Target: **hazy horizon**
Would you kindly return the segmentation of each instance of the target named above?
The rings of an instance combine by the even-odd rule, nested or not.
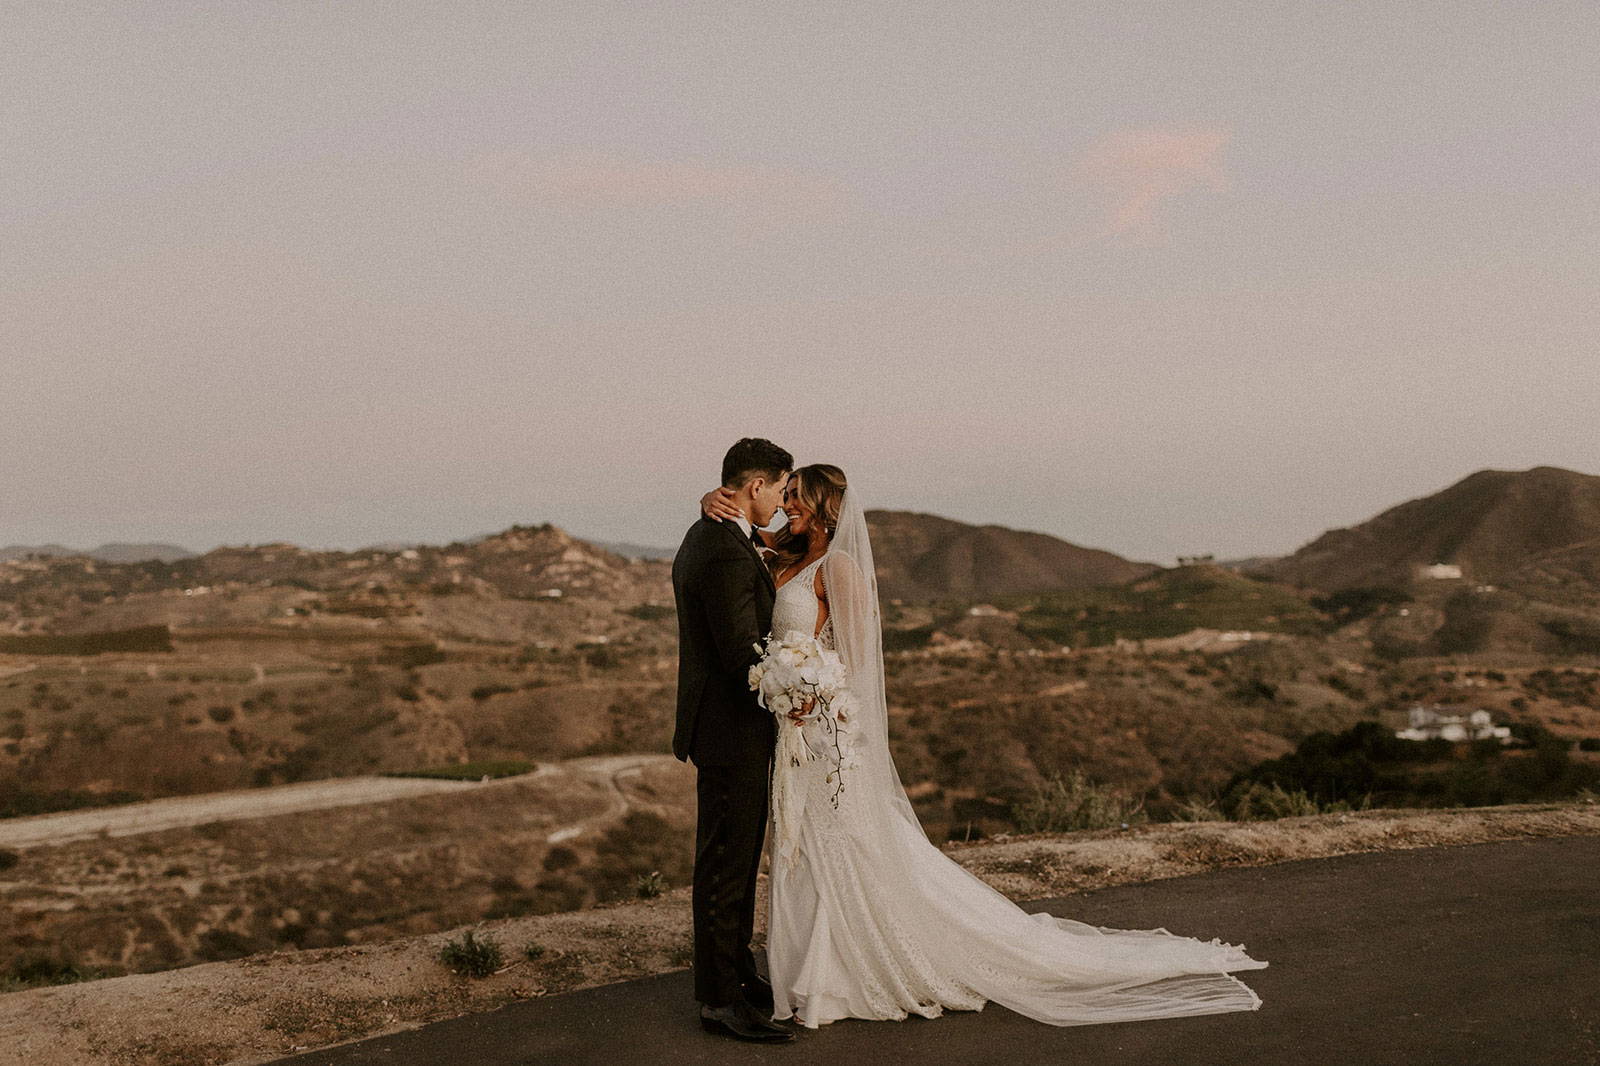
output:
[[[1600,277],[1600,82],[1593,75],[1600,11],[1591,4],[1072,4],[628,5],[586,4],[10,6],[0,10],[0,242],[2,544],[168,542],[192,549],[282,540],[317,548],[450,540],[546,520],[589,539],[672,548],[735,438],[758,434],[851,473],[869,505],[1038,531],[1136,559],[1276,555],[1484,470],[1555,466],[1600,474]]]
[[[354,551],[402,545],[425,545],[438,546],[450,543],[472,541],[503,532],[508,526],[472,534],[451,536],[433,539],[391,539],[349,544],[309,544],[290,542],[311,550]],[[216,548],[282,542],[281,539],[257,539],[198,547],[169,541],[133,541],[121,540],[103,541],[93,544],[76,544],[57,539],[29,545],[15,544],[0,544],[0,551],[7,548],[57,546],[85,551],[106,547],[131,544],[140,545],[146,544],[181,548],[201,554]],[[510,525],[538,525],[546,522],[582,539],[609,545],[668,552],[676,550],[674,544],[621,540],[589,535],[581,530],[571,528],[556,520],[544,519],[539,521],[514,523]],[[1296,544],[1278,551],[1258,552],[1249,555],[1217,556],[1220,561],[1259,557],[1286,556],[1304,544]],[[1077,546],[1107,550],[1133,560],[1166,564],[1164,560],[1152,558],[1140,558],[1130,553],[1118,551],[1114,545],[1094,544],[1080,544]],[[972,525],[996,525],[1028,532],[1049,532],[1013,526],[999,519],[971,520]],[[1346,526],[1357,525],[1381,512],[1376,511],[1359,519],[1353,519],[1341,525]],[[1383,506],[1382,511],[1412,499],[1408,498]],[[782,512],[774,518],[774,525],[782,525]],[[1203,550],[1185,554],[1206,554]],[[913,507],[901,510],[918,510]],[[1328,529],[1341,527],[1329,525]],[[1319,535],[1327,530],[1318,530]]]

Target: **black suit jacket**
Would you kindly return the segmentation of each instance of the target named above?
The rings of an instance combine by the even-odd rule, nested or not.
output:
[[[761,658],[756,646],[770,631],[775,593],[773,578],[754,547],[737,524],[702,518],[687,532],[673,562],[672,573],[679,629],[679,661],[676,726],[672,750],[679,760],[691,758],[697,766],[741,764],[769,759],[776,739],[772,715],[760,707],[748,685],[748,669]]]

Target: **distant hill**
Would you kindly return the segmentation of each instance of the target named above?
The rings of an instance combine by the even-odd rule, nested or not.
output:
[[[1482,470],[1435,494],[1398,505],[1355,527],[1331,530],[1289,556],[1257,566],[1252,572],[1302,587],[1331,591],[1347,588],[1410,583],[1420,568],[1435,564],[1458,565],[1466,579],[1483,582],[1501,582],[1549,557],[1553,568],[1564,573],[1595,573],[1600,549],[1600,478],[1556,467],[1539,467],[1525,471]]]
[[[1238,573],[1244,573],[1261,570],[1266,566],[1277,561],[1281,557],[1275,556],[1253,556],[1242,558],[1216,561],[1215,566]]]
[[[32,555],[59,557],[71,556],[83,554],[73,549],[57,544],[47,544],[45,545],[15,545],[0,547],[0,562],[22,559]]]
[[[881,595],[886,599],[921,600],[944,598],[979,598],[1065,590],[1130,581],[1161,569],[1154,564],[1131,561],[1106,551],[1078,546],[1045,534],[1018,531],[995,525],[975,526],[936,516],[910,512],[874,511],[867,513]]]
[[[57,544],[0,547],[0,561],[19,559],[32,555],[59,557],[82,556],[110,563],[133,563],[149,561],[170,562],[195,557],[196,553],[176,545],[161,543],[128,543],[112,542],[86,551],[82,551]]]
[[[176,545],[161,543],[108,543],[91,550],[85,554],[102,561],[117,563],[130,563],[150,561],[171,562],[195,557],[197,553]]]
[[[594,546],[624,557],[643,560],[669,561],[675,556],[676,548],[655,547],[626,543],[593,541]]]
[[[176,572],[189,583],[273,581],[294,583],[313,589],[421,589],[439,592],[449,587],[484,588],[512,598],[542,597],[546,594],[615,597],[619,603],[634,603],[646,586],[659,595],[666,569],[618,555],[580,539],[551,524],[512,527],[501,532],[443,546],[422,545],[397,549],[372,548],[355,552],[312,551],[288,543],[222,547],[181,563]]]

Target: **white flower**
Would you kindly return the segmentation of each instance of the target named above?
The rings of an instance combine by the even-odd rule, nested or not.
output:
[[[857,704],[853,694],[846,692],[841,692],[830,701],[830,707],[843,728],[843,724],[851,720],[857,709]]]
[[[767,708],[776,715],[787,715],[794,705],[793,701],[787,693],[780,692],[776,695],[768,698]]]

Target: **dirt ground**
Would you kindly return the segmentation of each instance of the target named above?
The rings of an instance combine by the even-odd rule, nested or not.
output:
[[[0,995],[0,1062],[39,1066],[215,1066],[266,1061],[288,1053],[398,1030],[464,1013],[490,1010],[508,1002],[682,968],[688,965],[690,926],[687,889],[656,899],[573,913],[481,923],[476,929],[504,948],[505,969],[481,981],[454,976],[435,959],[440,946],[462,931],[366,946],[278,953],[163,972]],[[1372,811],[1253,823],[1160,824],[1048,837],[1022,837],[950,848],[952,856],[1014,899],[1058,896],[1094,888],[1193,874],[1227,866],[1252,866],[1354,853],[1465,844],[1532,837],[1600,835],[1600,804],[1592,802],[1444,811]]]

